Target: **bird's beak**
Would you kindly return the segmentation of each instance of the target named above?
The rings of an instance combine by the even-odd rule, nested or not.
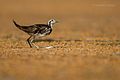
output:
[[[59,21],[56,21],[56,23],[59,23]]]

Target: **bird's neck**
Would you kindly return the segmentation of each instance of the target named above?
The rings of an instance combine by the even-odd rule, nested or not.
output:
[[[52,27],[54,25],[50,22],[48,22],[48,26]]]

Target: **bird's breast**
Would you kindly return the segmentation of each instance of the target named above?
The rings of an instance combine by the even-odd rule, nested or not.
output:
[[[44,28],[46,29],[40,30],[36,33],[38,34],[36,35],[43,36],[49,35],[52,31],[52,28]]]

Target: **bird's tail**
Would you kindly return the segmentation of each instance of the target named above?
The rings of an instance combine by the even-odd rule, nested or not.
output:
[[[16,23],[14,19],[13,22],[17,28],[21,29],[22,26]]]

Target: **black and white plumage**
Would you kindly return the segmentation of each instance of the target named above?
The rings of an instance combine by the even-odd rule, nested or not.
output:
[[[39,48],[39,47],[32,43],[35,39],[35,37],[38,37],[36,36],[41,37],[48,35],[52,32],[53,26],[56,22],[57,24],[57,21],[53,19],[52,19],[50,20],[49,20],[47,24],[35,24],[28,26],[22,26],[18,24],[13,20],[13,24],[14,23],[16,27],[30,35],[30,36],[27,40],[28,43],[31,48],[34,47]],[[47,48],[47,47],[46,46],[46,48]],[[49,48],[49,47],[48,46],[48,48]]]

